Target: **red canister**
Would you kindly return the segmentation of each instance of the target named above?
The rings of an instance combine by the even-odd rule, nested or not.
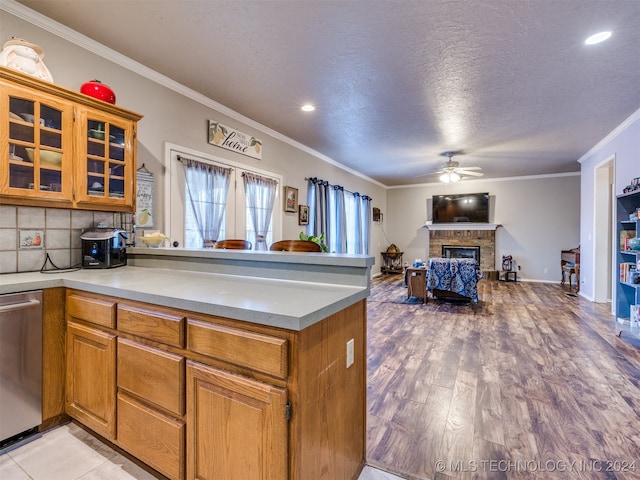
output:
[[[112,104],[116,104],[116,98],[114,93],[109,87],[102,83],[98,80],[93,80],[83,84],[80,89],[80,92],[87,95],[95,98]]]

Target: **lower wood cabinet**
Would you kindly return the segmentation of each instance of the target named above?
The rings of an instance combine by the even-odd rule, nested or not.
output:
[[[66,413],[172,480],[353,480],[364,466],[366,423],[366,301],[356,303],[298,332],[259,325],[68,289],[66,293]],[[355,346],[354,362],[347,362],[346,346],[351,341]]]
[[[258,480],[287,480],[287,399],[286,390],[195,362],[187,361],[187,478],[202,480],[227,479]]]
[[[159,472],[173,480],[183,480],[184,474],[185,423],[162,413],[129,396],[125,393],[119,391],[117,406],[117,420],[118,440],[117,444]]]
[[[66,355],[67,359],[66,386],[66,412],[99,434],[110,440],[114,440],[116,436],[116,425],[115,421],[116,409],[115,397],[116,393],[116,336],[100,330],[72,322],[68,322],[67,329]]]

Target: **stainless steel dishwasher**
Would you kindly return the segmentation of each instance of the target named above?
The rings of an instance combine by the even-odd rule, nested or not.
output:
[[[0,448],[21,439],[42,423],[42,290],[21,293],[0,295]]]

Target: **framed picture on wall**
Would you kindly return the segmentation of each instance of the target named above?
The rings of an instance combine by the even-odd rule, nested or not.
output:
[[[288,186],[284,186],[284,212],[293,212],[295,213],[298,209],[298,189],[293,187]]]
[[[308,225],[309,223],[309,206],[305,205],[299,205],[298,216],[298,221],[299,225]]]

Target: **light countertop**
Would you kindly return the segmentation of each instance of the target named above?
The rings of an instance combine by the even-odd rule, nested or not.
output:
[[[208,272],[263,278],[325,283],[335,285],[369,286],[371,266],[376,262],[373,257],[365,255],[295,252],[259,251],[207,249],[157,248],[136,247],[127,249],[128,264],[134,266]]]
[[[272,326],[293,330],[301,330],[367,297],[369,293],[369,286],[333,284],[194,271],[133,266],[125,266],[106,270],[92,270],[86,269],[64,273],[47,273],[33,272],[0,275],[0,294],[55,287],[67,287],[137,301]]]

